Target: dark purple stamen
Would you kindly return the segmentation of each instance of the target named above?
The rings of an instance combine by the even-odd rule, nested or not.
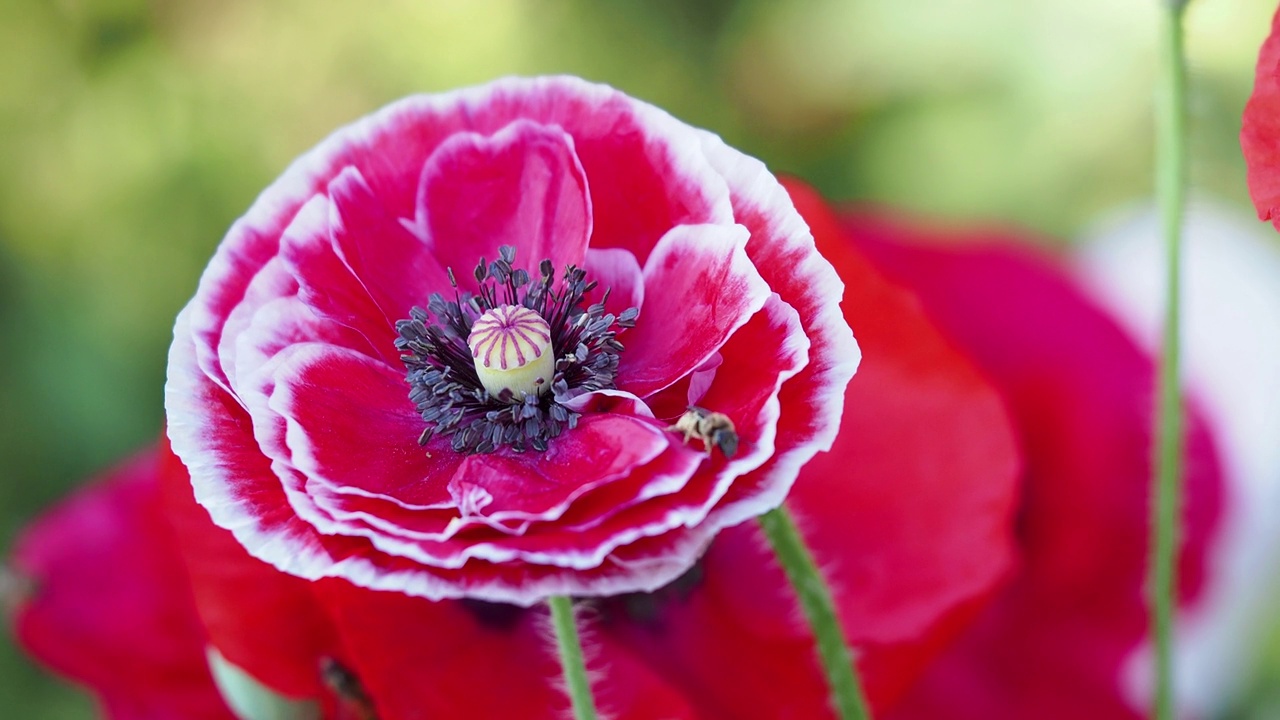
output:
[[[597,285],[587,281],[585,271],[571,265],[565,268],[559,287],[554,289],[554,268],[549,259],[539,263],[540,277],[535,283],[526,270],[513,268],[515,248],[503,245],[498,259],[487,265],[483,257],[473,273],[479,285],[478,293],[459,292],[451,268],[449,274],[455,297],[448,301],[439,293],[431,294],[427,309],[412,307],[411,318],[398,321],[396,346],[407,369],[406,379],[411,388],[409,396],[428,425],[418,442],[425,445],[433,436],[449,436],[453,450],[467,454],[488,453],[505,446],[521,453],[529,447],[539,451],[547,450],[549,440],[576,426],[579,414],[563,406],[564,402],[590,391],[613,388],[622,345],[615,336],[634,325],[639,310],[630,307],[617,317],[604,311],[608,290],[601,301],[583,309],[583,296]],[[474,321],[487,311],[503,305],[518,305],[536,311],[549,325],[556,368],[548,394],[515,397],[507,389],[495,397],[480,383],[467,342]]]

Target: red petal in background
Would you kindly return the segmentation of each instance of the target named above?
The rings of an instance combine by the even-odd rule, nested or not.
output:
[[[14,547],[14,568],[30,585],[30,594],[20,601],[13,619],[18,641],[34,656],[59,673],[96,692],[106,715],[114,720],[155,720],[160,719],[229,720],[233,717],[214,688],[205,660],[205,633],[196,614],[182,563],[160,511],[156,481],[157,453],[145,452],[118,467],[102,480],[76,493],[26,529]]]
[[[1127,704],[1123,672],[1147,631],[1143,591],[1148,525],[1148,491],[1153,364],[1112,320],[1090,303],[1056,266],[1035,254],[1025,238],[987,233],[946,239],[881,218],[853,215],[845,220],[850,237],[887,275],[913,288],[927,312],[1002,391],[1016,422],[1027,463],[1018,527],[1023,563],[1011,583],[911,693],[892,720],[1135,719],[1144,715]],[[1216,456],[1202,418],[1193,414],[1188,430],[1184,544],[1180,567],[1184,600],[1194,597],[1203,581],[1206,545],[1218,516],[1222,490]]]
[[[1280,229],[1280,11],[1276,12],[1270,33],[1261,48],[1256,67],[1255,86],[1244,110],[1241,137],[1242,149],[1246,160],[1248,187],[1261,220],[1270,220]]]
[[[370,591],[339,580],[323,580],[319,585],[352,654],[353,668],[379,702],[380,720],[431,720],[449,718],[555,720],[569,716],[569,707],[547,617],[541,611],[473,601],[432,602],[396,593]],[[692,718],[681,697],[651,671],[633,660],[609,638],[594,640],[587,630],[586,647],[597,705],[605,717],[640,720]]]
[[[872,705],[885,708],[974,611],[1009,569],[1013,539],[1010,534],[1018,456],[1001,400],[964,356],[943,339],[909,294],[882,279],[845,240],[836,220],[812,191],[794,184],[789,189],[814,232],[820,250],[832,261],[848,288],[842,308],[864,352],[863,363],[847,390],[843,422],[833,450],[805,465],[788,502],[835,591],[841,620],[855,649]],[[790,588],[753,523],[724,531],[682,589],[671,588],[658,597],[634,596],[607,605],[605,632],[626,642],[690,697],[704,717],[762,718],[830,718],[826,687]]]

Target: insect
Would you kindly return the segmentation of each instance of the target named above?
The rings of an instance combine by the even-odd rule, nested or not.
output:
[[[711,456],[713,447],[719,448],[726,457],[732,457],[738,449],[739,440],[732,421],[726,415],[691,405],[675,423],[667,428],[668,431],[677,431],[683,433],[685,443],[695,437],[703,442],[707,455]]]

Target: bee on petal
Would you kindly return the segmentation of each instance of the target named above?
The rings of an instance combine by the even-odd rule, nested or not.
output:
[[[685,444],[695,437],[701,440],[708,456],[712,455],[712,447],[719,448],[726,458],[732,457],[737,451],[739,440],[733,423],[728,416],[696,406],[689,406],[686,412],[672,425],[668,426],[667,430],[683,433]]]

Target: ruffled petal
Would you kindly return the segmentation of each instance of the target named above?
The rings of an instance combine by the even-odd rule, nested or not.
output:
[[[253,556],[303,578],[343,577],[361,586],[435,598],[465,595],[528,604],[547,591],[586,594],[657,587],[692,561],[718,529],[781,502],[800,464],[820,448],[841,402],[836,388],[857,365],[854,345],[815,310],[811,297],[836,290],[783,191],[759,164],[745,163],[664,113],[610,89],[565,78],[510,80],[442,96],[413,98],[339,132],[266,192],[283,194],[278,203],[264,198],[227,240],[248,246],[219,252],[204,279],[227,288],[202,287],[176,325],[166,397],[173,447],[191,469],[193,492],[218,526],[229,529]],[[511,473],[525,462],[502,454],[464,460],[451,449],[432,459],[437,443],[414,447],[423,425],[404,388],[394,322],[449,281],[442,268],[453,268],[464,287],[473,261],[513,244],[528,266],[545,256],[558,266],[585,264],[615,291],[607,300],[599,283],[586,296],[612,312],[641,307],[640,325],[626,332],[616,397],[600,393],[582,401],[656,442],[650,450],[604,462],[592,443],[617,443],[620,435],[592,436],[585,419],[560,440],[591,460],[592,477]],[[673,446],[645,401],[706,398],[740,416],[744,452],[696,471],[699,451]],[[758,315],[779,345],[758,381],[724,366],[726,348]],[[803,335],[812,327],[821,331],[824,354],[842,348],[849,356],[807,372]],[[799,276],[772,289],[753,264],[753,252],[765,259],[787,261]],[[561,515],[574,524],[572,533],[556,525]],[[671,334],[667,317],[686,321]],[[672,555],[645,558],[645,549]]]
[[[449,292],[450,284],[444,268],[425,243],[408,229],[383,206],[382,199],[375,195],[361,172],[353,166],[348,166],[327,187],[330,204],[330,229],[335,252],[372,299],[390,326],[397,320],[409,317],[410,309],[416,305],[425,307],[431,292]]]
[[[166,449],[162,449],[161,491],[165,514],[172,526],[195,597],[196,608],[214,646],[226,658],[269,687],[292,697],[320,697],[323,692],[320,670],[322,658],[343,656],[332,627],[315,599],[311,583],[286,574],[248,555],[231,533],[212,524],[205,509],[195,504],[185,467]]]
[[[450,495],[447,486],[462,459],[455,453],[429,453],[416,442],[424,426],[407,394],[402,377],[384,365],[361,354],[318,343],[293,345],[279,355],[280,361],[272,367],[268,409],[284,419],[286,431],[284,454],[273,457],[286,462],[309,477],[337,488],[359,488],[376,495],[394,496],[407,503],[435,504]]]
[[[635,328],[626,334],[627,351],[621,355],[616,381],[619,388],[643,398],[666,387],[704,363],[727,339],[764,305],[771,292],[743,249],[749,235],[741,226],[678,226],[662,238],[644,266],[645,303]]]
[[[394,327],[395,318],[388,318],[374,301],[364,286],[336,253],[332,240],[334,232],[342,232],[342,222],[330,200],[325,195],[317,195],[301,209],[282,237],[280,252],[286,266],[299,285],[298,296],[319,317],[352,329],[361,335],[391,363],[398,360],[394,344],[397,334]]]
[[[843,284],[829,262],[820,255],[798,206],[807,203],[811,207],[822,204],[816,193],[795,181],[785,188],[759,161],[732,149],[711,133],[702,133],[702,142],[709,161],[729,184],[736,219],[751,232],[746,251],[770,288],[796,311],[809,345],[809,363],[785,383],[777,395],[781,411],[776,425],[775,454],[754,473],[751,485],[757,511],[781,504],[802,466],[821,451],[829,448],[835,436],[845,399],[844,390],[859,365],[861,353],[847,322],[831,299],[842,296]]]
[[[833,262],[848,289],[841,307],[867,352],[858,377],[846,388],[844,416],[833,448],[804,467],[787,502],[835,591],[838,609],[874,708],[887,707],[1006,574],[1012,562],[1011,525],[1018,454],[1001,400],[972,365],[943,338],[909,294],[882,279],[850,245],[816,194],[796,192],[797,200],[825,256]],[[633,596],[608,604],[614,620],[608,627],[685,690],[703,716],[745,718],[830,717],[825,683],[814,659],[812,643],[785,578],[754,524],[724,530],[691,575],[657,596]]]
[[[1280,397],[1280,325],[1270,320],[1280,316],[1280,255],[1271,228],[1259,225],[1235,208],[1199,202],[1188,208],[1185,226],[1182,322],[1183,360],[1189,391],[1204,411],[1222,452],[1222,468],[1227,481],[1222,515],[1209,550],[1207,587],[1194,603],[1180,608],[1175,662],[1178,703],[1195,717],[1219,717],[1239,698],[1255,667],[1259,625],[1274,613],[1274,591],[1280,578],[1280,567],[1273,560],[1280,551],[1280,427],[1280,415],[1274,411],[1274,398]],[[1163,247],[1159,214],[1154,208],[1137,211],[1130,218],[1073,247],[1082,280],[1154,356],[1160,346],[1164,298]],[[1135,697],[1149,697],[1149,675],[1134,673]],[[1149,667],[1150,638],[1130,666]]]
[[[573,138],[558,127],[542,125],[526,120],[516,120],[489,137],[475,132],[458,133],[441,145],[425,164],[419,184],[417,213],[413,228],[426,241],[439,264],[452,269],[460,286],[474,292],[477,283],[471,273],[479,259],[497,260],[500,245],[516,247],[516,266],[526,268],[536,278],[538,263],[549,258],[559,274],[569,265],[582,266],[591,232],[592,215],[586,177],[575,152]]]

